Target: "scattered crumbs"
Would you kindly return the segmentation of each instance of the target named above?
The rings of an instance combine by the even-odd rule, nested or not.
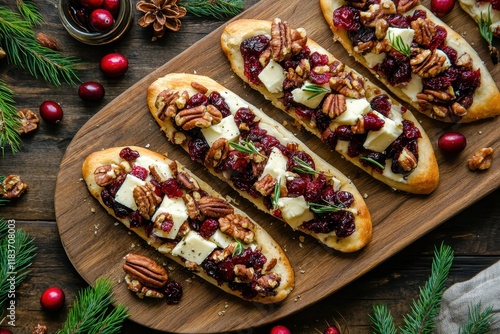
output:
[[[128,235],[132,235],[132,234],[129,230]]]
[[[117,283],[120,284],[121,282],[121,278],[118,278]]]
[[[300,269],[299,272],[301,274],[305,274],[305,270],[304,269]]]
[[[119,224],[120,223],[116,222],[115,221],[114,226],[118,226]]]
[[[226,309],[230,307],[229,306],[228,302],[225,302],[224,308]]]
[[[391,275],[395,278],[399,278],[402,276],[398,273],[394,273]]]
[[[305,236],[301,235],[299,236],[299,240],[301,243],[305,242]]]
[[[220,316],[224,316],[226,312],[227,311],[219,311],[218,314]]]
[[[133,242],[130,247],[133,248],[135,247],[135,244]]]
[[[473,42],[469,43],[473,46],[476,44]]]
[[[481,136],[483,133],[480,129],[478,132]]]
[[[192,73],[197,74],[197,71],[195,70],[192,71],[194,72]]]
[[[93,214],[94,213],[96,212],[96,209],[92,207],[90,210]]]
[[[231,203],[231,202],[235,204],[235,205],[239,205],[239,202],[235,199],[228,195],[226,195],[226,200]]]
[[[299,294],[294,300],[294,302],[296,302],[301,301],[301,297]]]
[[[174,271],[175,268],[172,266],[170,265],[167,267],[169,271]]]
[[[288,123],[285,119],[282,123],[282,125],[286,127],[288,124]]]
[[[83,181],[84,179],[83,178],[79,178],[79,182]]]
[[[193,282],[192,278],[189,278],[185,280],[187,283],[192,283]]]
[[[99,127],[101,125],[97,124],[96,127]]]
[[[366,193],[364,193],[363,196],[364,199],[368,198],[368,194]]]
[[[299,242],[299,247],[302,248],[303,248],[303,244]]]
[[[145,145],[146,148],[149,148],[150,146],[149,142],[148,144]]]

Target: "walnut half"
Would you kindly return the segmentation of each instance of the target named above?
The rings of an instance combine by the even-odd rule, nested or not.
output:
[[[482,148],[475,153],[467,162],[470,170],[485,170],[490,169],[494,151],[492,147],[487,147],[489,148]]]

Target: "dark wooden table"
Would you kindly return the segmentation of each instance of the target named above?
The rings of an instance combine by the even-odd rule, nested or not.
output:
[[[121,40],[108,46],[90,47],[76,41],[69,36],[61,25],[57,15],[56,0],[35,0],[45,19],[45,23],[37,29],[57,38],[64,53],[82,59],[80,75],[81,81],[100,81],[107,91],[103,101],[96,103],[86,103],[79,99],[76,86],[64,85],[57,87],[31,77],[28,72],[7,64],[5,60],[0,61],[0,76],[14,92],[18,108],[29,108],[36,112],[43,101],[52,100],[59,102],[64,110],[63,123],[56,127],[50,127],[43,122],[34,134],[23,137],[22,151],[14,155],[7,150],[4,157],[0,158],[0,175],[19,174],[30,186],[29,191],[20,199],[0,208],[0,217],[6,220],[15,220],[16,226],[25,230],[36,239],[35,243],[38,249],[30,274],[16,293],[16,328],[9,328],[15,333],[30,333],[33,326],[38,323],[47,325],[50,334],[56,332],[64,321],[78,291],[88,285],[72,266],[61,244],[55,219],[54,196],[57,172],[65,150],[78,130],[99,110],[139,80],[202,38],[225,22],[188,16],[182,20],[182,29],[175,33],[167,33],[163,39],[152,43],[150,30],[141,28],[135,23],[130,32]],[[497,189],[470,206],[381,265],[339,291],[314,305],[278,322],[289,327],[293,333],[316,333],[325,329],[327,322],[333,323],[334,319],[349,325],[349,333],[371,333],[369,316],[375,303],[386,303],[399,324],[409,310],[411,300],[418,296],[418,290],[428,278],[434,248],[443,241],[452,247],[455,253],[455,260],[446,286],[469,279],[482,270],[500,259],[500,191]],[[120,79],[106,79],[99,70],[98,64],[101,57],[110,52],[119,52],[125,54],[130,63],[129,71]],[[66,292],[67,301],[64,310],[55,314],[49,314],[40,309],[39,298],[43,290],[54,283]],[[123,333],[157,333],[126,320]],[[249,329],[243,333],[267,333],[274,323],[262,328]],[[12,1],[0,0],[0,5],[14,6]],[[259,0],[246,0],[247,8]],[[498,161],[494,161],[494,166],[498,169]],[[141,15],[136,11],[136,21]]]

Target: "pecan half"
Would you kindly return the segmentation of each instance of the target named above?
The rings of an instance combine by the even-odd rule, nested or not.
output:
[[[230,150],[229,141],[225,138],[218,138],[212,145],[207,153],[205,157],[204,163],[205,167],[214,168],[220,165],[228,155]]]
[[[400,13],[404,13],[408,11],[419,4],[420,2],[420,0],[401,0],[397,2],[397,12]]]
[[[164,297],[163,293],[159,291],[146,286],[142,285],[138,280],[134,279],[127,274],[125,277],[125,282],[127,283],[127,287],[130,291],[135,292],[138,297],[142,299],[142,298],[147,297],[160,299]]]
[[[325,98],[322,107],[322,112],[327,115],[332,119],[340,115],[347,110],[346,99],[344,95],[340,94],[328,94]]]
[[[275,185],[277,181],[276,179],[269,174],[267,174],[262,178],[254,183],[255,189],[264,196],[267,196],[273,193]]]
[[[345,96],[353,98],[359,98],[364,97],[366,92],[365,87],[365,83],[363,79],[353,72],[343,71],[330,78],[329,84],[332,90],[336,91]]]
[[[248,268],[243,264],[236,264],[233,270],[237,281],[247,283],[252,282],[255,271],[253,267]]]
[[[291,34],[291,29],[288,23],[276,17],[272,22],[271,29],[271,39],[269,43],[272,51],[272,58],[277,62],[284,60],[287,55],[291,52],[292,43]]]
[[[297,28],[297,29],[292,31],[291,34],[291,42],[292,40],[291,47],[291,51],[293,55],[297,54],[301,51],[302,51],[307,42],[307,35],[305,29],[301,28]]]
[[[410,64],[412,68],[412,72],[418,75],[423,78],[431,78],[436,76],[442,72],[449,68],[450,64],[447,60],[447,56],[434,50],[414,48],[413,47],[412,52],[417,54],[410,59]]]
[[[220,123],[222,119],[222,114],[217,108],[212,105],[202,105],[182,110],[175,115],[175,121],[178,126],[187,131],[196,128],[206,128],[212,125]]]
[[[18,111],[19,116],[21,125],[19,132],[21,134],[30,132],[36,130],[38,126],[39,120],[36,114],[30,110],[28,109],[23,109]]]
[[[0,185],[0,195],[8,199],[19,198],[24,192],[28,190],[28,186],[18,175],[12,174],[6,177]]]
[[[155,186],[150,182],[146,182],[145,186],[138,186],[134,188],[133,192],[133,196],[138,208],[140,214],[147,219],[150,219],[154,213],[157,205],[161,203],[162,198],[156,194],[155,190]]]
[[[201,84],[197,82],[191,82],[191,87],[195,89],[200,92],[200,93],[205,94],[208,92],[208,88],[207,88]]]
[[[179,97],[179,92],[173,90],[167,89],[160,92],[157,97],[155,102],[155,106],[158,111],[158,115],[157,115],[160,120],[163,120],[172,118],[176,115],[178,108],[175,102]]]
[[[183,188],[188,190],[191,191],[196,191],[200,189],[198,182],[187,173],[182,171],[177,173],[176,178]]]
[[[409,172],[416,168],[417,166],[417,160],[415,156],[411,151],[406,148],[403,148],[397,160],[397,161],[400,166],[405,172]]]
[[[99,187],[104,187],[112,183],[117,177],[119,175],[123,173],[123,169],[121,166],[114,164],[110,164],[106,165],[102,165],[96,168],[94,172],[94,179],[97,185],[101,186]]]
[[[143,285],[155,289],[163,287],[166,283],[168,279],[168,274],[165,268],[149,257],[135,253],[130,253],[125,256],[125,262],[122,269],[133,279],[139,281]]]
[[[234,213],[234,209],[228,202],[223,199],[215,197],[210,196],[206,196],[201,198],[196,202],[201,213],[209,217],[218,218],[224,217]]]
[[[47,332],[47,326],[39,324],[36,324],[33,329],[31,334],[46,334]]]
[[[257,292],[261,295],[266,295],[272,290],[279,286],[281,279],[281,278],[278,274],[274,273],[270,273],[262,276],[258,278],[256,283],[257,283],[255,288]]]
[[[195,201],[193,197],[189,194],[185,194],[183,197],[184,201],[186,205],[189,218],[194,219],[195,219],[199,218],[201,214]]]
[[[421,45],[428,45],[436,33],[435,25],[432,21],[428,19],[419,18],[411,22],[411,28],[415,31],[414,38],[415,42]]]
[[[242,216],[238,214],[230,214],[225,217],[219,218],[220,231],[237,239],[243,240],[246,243],[251,243],[254,238],[254,233],[255,225],[251,222],[249,218]]]
[[[471,158],[467,160],[468,166],[470,170],[485,170],[490,169],[494,151],[492,147],[487,147],[489,148],[482,148],[476,152],[474,154]]]

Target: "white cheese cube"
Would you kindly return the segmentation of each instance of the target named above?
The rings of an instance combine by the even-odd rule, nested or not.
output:
[[[401,38],[402,43],[403,43],[409,47],[410,47],[411,44],[413,40],[415,32],[413,29],[409,28],[403,28],[389,27],[386,35],[389,40],[393,41],[393,44],[397,38]]]
[[[406,94],[411,100],[415,102],[419,99],[417,99],[417,94],[423,91],[423,85],[422,78],[418,75],[412,73],[411,78],[411,80],[405,85],[400,86],[400,87],[404,94]]]
[[[382,63],[386,57],[386,53],[383,52],[378,54],[372,52],[366,53],[368,54],[363,55],[367,64],[367,65],[369,68],[373,68],[378,64]]]
[[[210,147],[216,140],[221,138],[225,138],[229,141],[235,141],[239,137],[240,133],[238,127],[235,122],[233,114],[222,119],[220,123],[213,125],[207,128],[201,129],[201,131]]]
[[[341,185],[341,181],[334,177],[332,177],[333,184],[333,188],[336,192],[340,190]]]
[[[209,237],[209,240],[213,242],[222,248],[225,248],[234,241],[234,239],[228,235],[222,232],[221,232],[218,228],[213,235]]]
[[[282,91],[283,87],[283,83],[285,79],[285,73],[284,69],[280,65],[280,64],[275,61],[271,59],[264,69],[261,72],[258,76],[259,80],[263,83],[267,90],[272,93],[277,93]]]
[[[119,203],[135,211],[137,208],[133,195],[133,190],[138,186],[145,186],[146,182],[128,173],[123,183],[120,187],[115,196],[115,200]]]
[[[173,177],[172,171],[170,169],[168,165],[162,161],[159,161],[150,157],[144,156],[140,156],[135,160],[134,164],[142,167],[148,170],[149,171],[149,166],[154,166],[161,179],[161,180],[158,181],[164,181],[169,178]],[[148,175],[148,176],[147,180],[151,179],[151,175]]]
[[[194,231],[190,231],[172,250],[171,253],[172,255],[181,257],[187,260],[195,263],[199,265],[208,257],[217,246],[216,244],[210,241],[205,239],[198,234]]]
[[[274,147],[273,148],[267,162],[261,175],[259,179],[262,179],[265,175],[269,174],[270,175],[281,183],[285,182],[286,172],[287,165],[288,159],[278,148]]]
[[[442,57],[444,56],[446,60],[445,61],[441,66],[441,72],[447,69],[451,66],[451,62],[446,54],[446,53],[439,49],[436,49],[436,54]]]
[[[156,218],[161,213],[168,213],[172,216],[173,224],[171,230],[167,232],[162,230],[160,226],[154,226],[153,230],[153,234],[158,236],[164,238],[174,239],[183,223],[188,219],[188,215],[187,208],[182,198],[170,198],[165,195],[160,205],[152,217],[152,221],[155,222]]]
[[[313,212],[309,210],[309,207],[303,195],[295,198],[289,197],[283,197],[278,200],[278,206],[282,213],[282,217],[288,225],[295,229],[301,225],[305,222],[310,220],[314,218]]]
[[[280,141],[285,145],[293,141],[290,138],[286,137],[277,127],[277,126],[266,124],[268,123],[260,122],[259,125],[260,128],[267,131],[267,134],[271,135],[277,138],[280,138]]]
[[[378,152],[382,152],[398,137],[402,134],[403,130],[402,123],[397,123],[390,119],[375,111],[373,111],[378,117],[383,119],[385,123],[381,129],[376,131],[369,131],[366,139],[363,145],[366,149],[372,150]]]
[[[309,85],[316,85],[308,81],[305,81],[303,87],[292,90],[292,96],[294,101],[310,108],[313,109],[317,108],[323,99],[326,94],[331,91],[328,83],[320,86],[320,87],[325,88],[325,92],[322,92],[315,96],[316,93],[302,90]]]
[[[392,160],[391,159],[387,159],[385,165],[385,167],[382,173],[382,174],[388,178],[398,182],[401,182],[406,183],[405,179],[403,174],[397,174],[393,173],[391,168],[392,162]]]
[[[349,145],[349,141],[339,140],[338,139],[335,149],[336,151],[342,154],[347,154]]]
[[[364,98],[357,99],[351,98],[346,98],[346,110],[341,114],[334,119],[336,123],[348,125],[355,125],[360,118],[362,118],[363,114],[368,113],[371,109],[370,103]]]

